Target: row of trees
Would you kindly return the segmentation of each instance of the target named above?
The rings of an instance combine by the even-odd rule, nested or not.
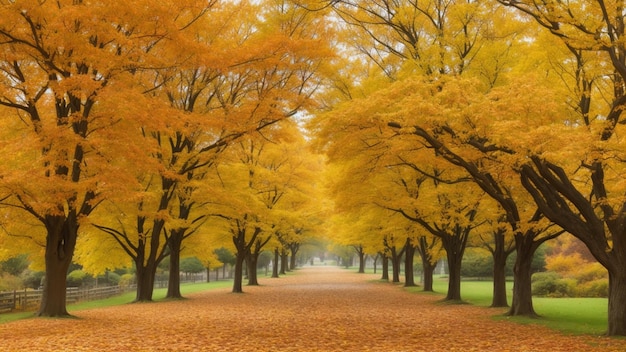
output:
[[[626,335],[626,276],[623,269],[626,258],[623,141],[624,80],[626,76],[623,5],[620,1],[552,2],[525,0],[473,1],[438,0],[421,2],[380,0],[369,2],[343,0],[325,2],[345,24],[346,39],[342,48],[354,58],[338,75],[345,78],[329,99],[328,113],[318,116],[312,125],[318,136],[320,148],[328,153],[332,163],[332,189],[335,194],[337,224],[355,223],[361,238],[344,238],[344,242],[393,256],[397,248],[420,248],[428,261],[436,257],[439,245],[445,250],[451,275],[447,299],[460,299],[460,263],[468,241],[484,242],[494,257],[494,305],[507,303],[496,298],[504,292],[503,270],[507,255],[516,251],[511,315],[534,315],[531,292],[531,262],[537,247],[567,231],[579,239],[609,274],[609,335]]]
[[[216,266],[213,249],[231,245],[237,253],[237,277],[232,291],[241,292],[241,266],[245,257],[251,267],[264,246],[293,255],[309,233],[319,210],[312,206],[316,184],[311,175],[320,164],[319,158],[309,152],[295,118],[313,107],[314,97],[332,60],[323,17],[286,1],[146,1],[130,4],[118,1],[32,1],[0,3],[0,17],[12,20],[0,22],[0,151],[4,158],[0,168],[0,255],[6,258],[16,253],[28,253],[45,274],[40,316],[67,316],[65,304],[66,275],[73,260],[81,264],[87,272],[98,274],[109,268],[133,265],[137,275],[137,301],[151,300],[157,266],[168,255],[171,264],[168,297],[180,297],[178,273],[181,254],[196,255],[208,266]]]
[[[104,1],[30,1],[1,3],[0,15],[13,21],[0,23],[0,103],[2,123],[0,149],[5,158],[0,170],[1,256],[26,252],[41,260],[46,273],[40,316],[65,315],[65,276],[73,259],[93,273],[134,262],[138,283],[137,300],[151,300],[156,267],[167,255],[171,259],[169,297],[179,297],[178,282],[180,254],[195,255],[211,267],[213,249],[231,243],[236,252],[234,292],[240,292],[244,262],[253,267],[262,249],[271,247],[276,258],[291,251],[293,260],[303,240],[320,227],[330,205],[335,208],[325,228],[361,253],[380,253],[394,264],[418,251],[425,269],[431,271],[438,256],[446,255],[450,274],[448,300],[461,300],[459,268],[468,242],[484,243],[494,258],[494,305],[505,305],[504,266],[508,255],[516,251],[511,315],[534,315],[531,292],[532,256],[540,245],[568,231],[580,240],[609,274],[609,335],[626,335],[626,240],[622,116],[626,71],[623,7],[620,2],[547,2],[528,0],[461,1],[457,0],[401,1],[304,0],[230,1],[145,1],[133,5]],[[331,162],[324,174],[330,197],[321,196],[323,158],[309,150],[301,122],[312,112],[317,116],[307,125],[317,147]]]

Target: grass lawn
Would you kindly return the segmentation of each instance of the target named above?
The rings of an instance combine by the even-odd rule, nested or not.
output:
[[[70,314],[77,311],[131,303],[135,299],[136,293],[132,291],[118,296],[100,300],[81,302],[74,304],[68,305],[67,309]],[[232,280],[223,280],[208,283],[202,282],[181,284],[180,289],[183,296],[193,293],[232,286]],[[0,314],[0,324],[7,322],[33,317],[34,312],[19,312]],[[163,300],[167,292],[167,288],[159,288],[154,290],[153,297],[155,301]]]
[[[511,320],[521,324],[538,324],[569,334],[582,334],[601,335],[606,333],[607,327],[607,318],[608,302],[606,298],[555,298],[533,297],[533,304],[536,312],[541,317],[537,319],[522,317],[509,317],[498,314],[493,319]],[[461,288],[461,295],[463,300],[474,305],[489,307],[491,303],[493,286],[491,281],[462,281]],[[447,290],[447,278],[435,278],[434,289],[437,293],[445,294]],[[512,282],[507,282],[507,297],[510,305],[512,297]],[[420,288],[409,288],[410,292],[419,292]]]

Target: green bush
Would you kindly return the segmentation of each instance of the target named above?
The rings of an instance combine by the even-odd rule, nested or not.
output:
[[[107,272],[106,279],[107,283],[111,285],[119,285],[119,283],[121,279],[121,275],[118,274],[114,272],[109,272],[108,274]]]
[[[563,279],[556,272],[540,272],[534,274],[532,278],[532,295],[551,297],[567,297],[571,296],[571,289],[572,281]]]
[[[27,270],[24,275],[22,281],[23,279],[23,283],[26,288],[38,289],[41,287],[43,279],[45,275],[45,272],[41,271],[29,271]]]
[[[70,287],[79,287],[87,284],[91,282],[93,279],[90,275],[86,273],[82,270],[80,268],[69,273],[67,277],[67,286]]]
[[[129,273],[121,275],[118,285],[123,287],[127,287],[134,283],[135,281],[135,275],[133,274],[127,274]]]
[[[467,248],[463,258],[461,269],[461,275],[465,277],[493,277],[493,258],[490,252],[483,248]]]

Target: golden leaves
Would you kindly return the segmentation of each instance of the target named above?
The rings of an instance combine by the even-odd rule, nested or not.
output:
[[[376,351],[575,351],[622,351],[626,346],[623,340],[592,336],[566,336],[533,324],[523,325],[491,317],[502,311],[467,305],[436,305],[439,296],[412,294],[395,286],[375,283],[378,275],[358,274],[337,268],[320,266],[300,270],[298,274],[275,279],[263,279],[260,287],[248,287],[245,295],[231,295],[226,288],[190,295],[188,300],[128,305],[71,312],[81,319],[28,319],[0,325],[0,336],[5,351],[22,351],[27,345],[30,351],[70,350],[75,351],[199,351]]]

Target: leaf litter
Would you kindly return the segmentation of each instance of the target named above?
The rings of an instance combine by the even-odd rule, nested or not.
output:
[[[297,274],[274,279],[261,277],[261,286],[244,287],[245,294],[233,294],[226,288],[188,295],[186,300],[141,304],[130,304],[75,312],[77,319],[26,319],[0,325],[0,350],[5,351],[343,351],[560,351],[626,351],[626,340],[599,336],[570,336],[536,325],[522,325],[506,321],[495,321],[490,317],[503,311],[468,305],[437,305],[438,296],[411,294],[394,285],[385,285],[374,282],[379,275],[359,274],[333,267],[318,266],[300,269]]]

